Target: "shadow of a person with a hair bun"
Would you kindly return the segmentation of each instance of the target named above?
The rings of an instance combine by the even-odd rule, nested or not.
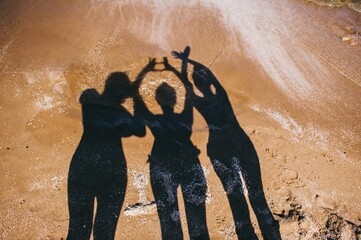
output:
[[[90,239],[91,232],[93,228],[94,239],[105,240],[114,239],[115,231],[125,194],[127,182],[127,167],[122,145],[121,138],[133,135],[140,136],[145,136],[145,127],[141,120],[134,117],[121,105],[131,92],[131,86],[128,76],[122,72],[114,72],[106,79],[104,91],[100,94],[94,89],[88,89],[83,92],[80,97],[80,101],[82,109],[83,133],[79,144],[75,152],[71,161],[68,178],[68,203],[70,219],[67,239],[71,240],[76,239]],[[96,198],[97,206],[94,224],[93,223],[94,202]]]

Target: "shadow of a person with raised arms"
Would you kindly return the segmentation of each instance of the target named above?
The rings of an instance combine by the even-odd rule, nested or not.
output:
[[[199,111],[207,123],[209,130],[209,137],[207,147],[207,153],[210,159],[214,169],[221,181],[228,198],[234,220],[236,232],[238,239],[248,240],[257,238],[252,225],[247,202],[242,187],[243,183],[240,174],[244,180],[248,193],[249,201],[256,216],[264,239],[281,239],[278,222],[274,219],[266,201],[263,190],[259,160],[257,153],[251,140],[240,126],[234,113],[233,109],[226,92],[212,72],[205,66],[195,61],[188,58],[191,49],[187,46],[183,52],[177,52],[173,51],[173,56],[182,60],[182,64],[189,64],[193,65],[193,72],[192,76],[195,85],[203,95],[203,98],[195,95],[193,98],[194,107]],[[212,91],[211,86],[215,87],[215,93]]]
[[[186,215],[190,239],[209,239],[208,231],[206,221],[206,210],[205,205],[207,185],[205,177],[198,158],[199,151],[193,144],[190,138],[192,133],[193,115],[193,108],[190,97],[191,85],[189,82],[182,81],[186,90],[184,109],[181,113],[175,113],[174,108],[177,101],[175,89],[165,82],[160,85],[156,90],[156,100],[164,113],[156,115],[149,111],[142,98],[139,94],[134,98],[135,104],[135,116],[140,116],[145,119],[146,124],[150,129],[154,137],[154,143],[149,157],[151,185],[155,199],[162,232],[162,239],[183,239],[178,203],[177,192],[178,187],[180,187],[183,195],[185,205]],[[169,65],[165,57],[164,62],[165,70],[172,71],[177,75],[180,80],[185,79],[174,68]],[[139,88],[142,79],[140,78],[133,84]],[[155,64],[155,59],[151,59],[149,65],[154,68]]]

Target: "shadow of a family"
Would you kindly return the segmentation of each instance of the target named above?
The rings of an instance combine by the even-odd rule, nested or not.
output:
[[[87,89],[80,96],[83,121],[83,135],[71,161],[68,179],[68,202],[70,219],[67,239],[89,239],[92,231],[94,239],[114,239],[117,224],[124,199],[127,185],[127,167],[122,145],[122,138],[134,135],[144,138],[147,125],[154,137],[152,149],[149,155],[150,179],[161,227],[162,239],[183,239],[183,235],[177,197],[177,190],[180,186],[184,200],[188,230],[190,239],[210,239],[206,219],[206,203],[207,182],[198,157],[200,151],[191,141],[194,107],[207,122],[209,132],[207,154],[227,196],[232,213],[236,232],[238,239],[258,239],[250,219],[250,212],[243,189],[247,189],[249,202],[255,214],[264,239],[281,239],[278,222],[274,219],[264,196],[258,155],[250,139],[239,124],[225,90],[211,71],[205,66],[189,58],[190,48],[186,47],[183,52],[172,52],[173,56],[182,61],[181,72],[171,66],[166,57],[161,64],[165,67],[162,71],[172,72],[183,85],[186,91],[183,110],[178,114],[173,110],[177,102],[175,89],[165,82],[156,89],[155,97],[162,110],[162,114],[153,114],[147,107],[139,93],[139,89],[147,73],[157,71],[155,58],[150,60],[132,83],[124,72],[112,72],[106,80],[103,92],[99,93],[94,89]],[[129,97],[133,98],[134,106],[133,115],[121,105]],[[191,64],[193,68],[192,76],[193,84],[188,78],[188,68]],[[96,198],[97,204],[95,218],[93,223],[94,203]],[[202,97],[195,95],[194,86],[202,93]]]

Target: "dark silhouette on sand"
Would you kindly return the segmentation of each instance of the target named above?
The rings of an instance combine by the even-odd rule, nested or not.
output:
[[[83,92],[80,97],[80,102],[82,106],[83,128],[83,134],[75,153],[71,161],[68,179],[68,202],[70,218],[68,235],[66,239],[89,239],[93,228],[93,233],[94,239],[105,240],[114,238],[115,231],[125,194],[127,182],[127,168],[122,146],[121,138],[133,135],[140,136],[145,136],[145,127],[140,119],[134,118],[121,104],[128,97],[131,92],[131,87],[129,79],[125,73],[119,72],[115,72],[110,74],[105,83],[104,93],[100,94],[94,89],[88,89]],[[94,224],[93,223],[94,202],[96,198],[97,206]]]
[[[281,239],[278,222],[274,219],[265,198],[262,184],[259,160],[253,144],[248,136],[240,126],[234,113],[226,92],[212,72],[205,66],[195,61],[188,58],[191,49],[187,46],[183,52],[172,52],[173,56],[183,60],[182,65],[192,64],[194,68],[192,76],[195,86],[202,92],[203,97],[193,95],[192,98],[194,106],[200,113],[207,123],[209,130],[209,137],[207,147],[207,153],[210,159],[214,169],[221,181],[224,189],[227,195],[234,219],[236,232],[239,239],[249,240],[257,238],[250,220],[250,216],[248,207],[243,189],[241,174],[244,180],[251,206],[256,216],[264,239]],[[215,93],[212,92],[211,86],[215,87]]]
[[[151,153],[149,157],[151,185],[156,203],[161,226],[162,239],[183,239],[177,196],[177,189],[180,185],[183,196],[185,205],[186,215],[190,239],[209,239],[206,221],[206,210],[205,205],[207,185],[205,177],[198,158],[200,152],[193,144],[190,139],[192,133],[193,115],[193,108],[190,97],[192,91],[192,86],[189,82],[183,81],[186,72],[179,73],[172,67],[168,63],[165,57],[164,62],[165,70],[174,72],[182,81],[185,86],[186,92],[184,110],[180,113],[174,113],[174,107],[176,103],[176,93],[174,89],[166,83],[161,84],[156,90],[156,99],[164,114],[155,115],[148,110],[140,95],[134,97],[135,105],[135,116],[141,116],[145,121],[154,136],[154,141]],[[155,59],[151,59],[148,66],[154,69],[155,64]],[[133,84],[139,88],[142,81],[141,77]]]

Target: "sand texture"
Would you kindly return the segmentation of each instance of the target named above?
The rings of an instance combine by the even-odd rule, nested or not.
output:
[[[225,90],[240,126],[250,139],[258,155],[264,192],[267,202],[274,217],[279,222],[282,239],[361,239],[361,12],[345,6],[332,8],[301,0],[271,0],[235,1],[229,0],[187,1],[137,0],[114,1],[92,0],[24,1],[2,0],[0,6],[0,118],[1,129],[0,152],[0,239],[66,239],[69,221],[67,185],[70,162],[82,135],[82,116],[79,97],[84,89],[93,88],[102,91],[106,77],[113,71],[125,71],[132,80],[147,63],[150,56],[161,62],[167,56],[170,64],[180,69],[181,61],[171,57],[171,51],[182,51],[188,45],[191,49],[190,58],[200,62],[211,70]],[[128,184],[114,239],[161,239],[161,231],[151,186],[148,158],[154,138],[148,128],[145,137],[129,137],[122,140],[128,168]],[[237,239],[230,207],[225,191],[207,154],[209,127],[200,113],[195,109],[191,140],[200,151],[199,159],[208,185],[206,203],[207,223],[211,239]],[[173,73],[165,72],[152,72],[146,76],[140,88],[140,92],[148,108],[154,113],[162,113],[155,99],[155,89],[165,81],[177,91],[176,113],[183,110],[185,98],[185,88]],[[189,239],[182,195],[178,189],[180,215],[185,239]],[[261,239],[261,232],[253,210],[249,208],[256,234]],[[133,102],[129,98],[123,105],[133,113]],[[356,6],[358,1],[347,1]],[[201,92],[195,89],[197,95],[202,96]]]

